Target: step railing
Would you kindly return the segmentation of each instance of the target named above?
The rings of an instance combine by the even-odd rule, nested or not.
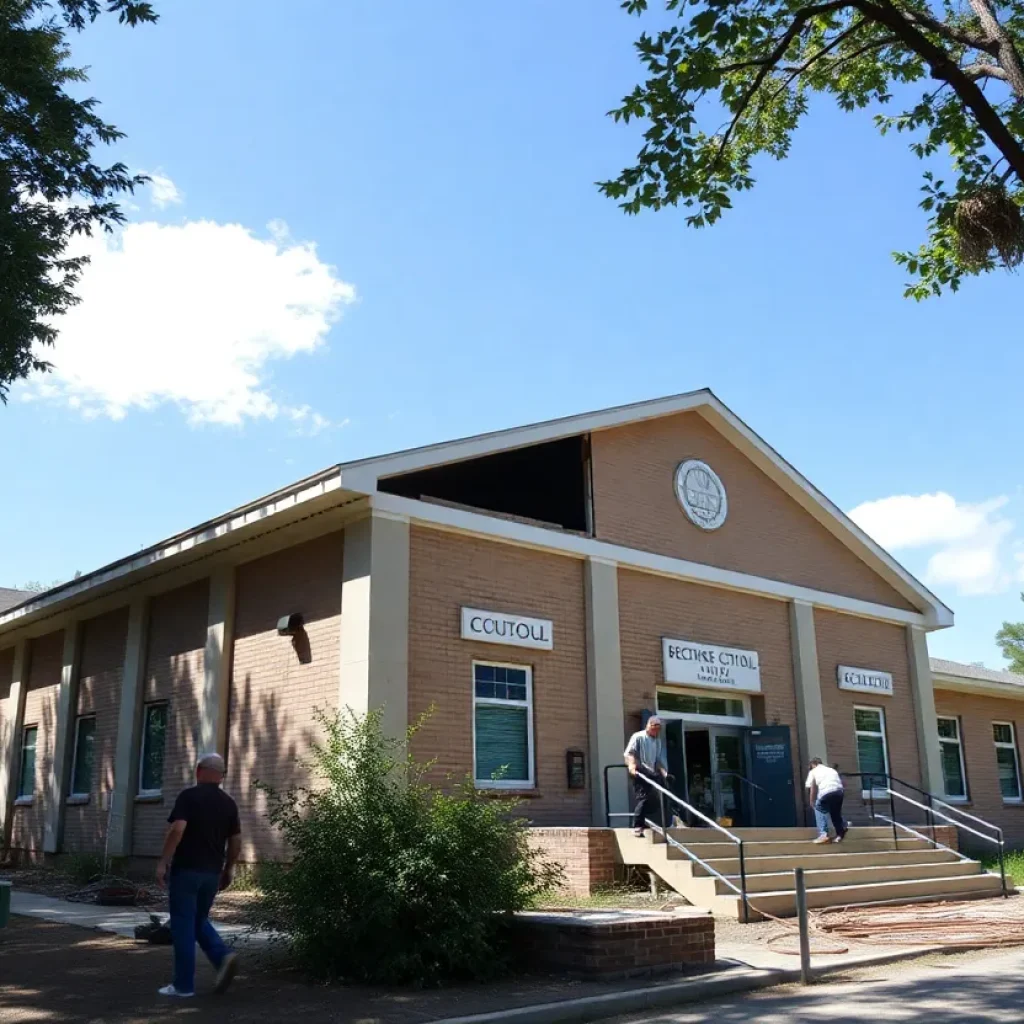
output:
[[[721,806],[720,800],[721,788],[718,780],[723,777],[732,777],[753,791],[758,791],[764,794],[768,802],[772,802],[773,798],[770,792],[764,787],[756,783],[739,773],[732,771],[719,771],[714,773],[713,778],[716,806]],[[751,791],[749,805],[751,812],[751,818],[750,823],[752,827],[757,827],[757,801],[755,793]]]
[[[749,923],[749,904],[748,900],[744,844],[744,840],[695,808],[649,776],[643,774],[642,781],[659,794],[661,824],[645,819],[646,826],[661,836],[667,844],[681,851],[684,855],[734,891],[741,898],[743,923]],[[668,823],[666,799],[720,833],[737,846],[740,876],[739,885],[710,865],[680,841],[670,834]],[[610,804],[609,772],[615,769],[628,770],[625,764],[606,765],[603,771],[606,824],[611,829],[613,818],[633,818],[633,812],[611,812]]]
[[[972,860],[956,849],[941,843],[935,838],[936,818],[985,842],[996,846],[999,861],[1002,895],[1008,897],[1005,864],[1005,843],[1003,830],[995,824],[970,813],[915,785],[883,773],[840,773],[844,777],[862,779],[862,793],[867,793],[870,818],[891,824],[895,848],[899,848],[899,829],[929,843],[935,848],[954,853],[962,862]],[[898,821],[897,802],[916,808],[925,813],[930,835],[923,834],[904,822]],[[890,813],[888,817],[875,810],[876,781],[883,784],[876,789],[888,800]],[[987,834],[951,816],[953,813],[988,830],[993,834]],[[915,793],[924,800],[917,800],[893,788],[894,784]]]

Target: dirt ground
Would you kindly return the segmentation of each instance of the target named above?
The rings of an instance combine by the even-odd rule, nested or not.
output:
[[[557,977],[520,977],[499,983],[426,991],[320,986],[307,983],[296,973],[252,955],[244,961],[233,988],[224,996],[209,995],[214,975],[206,962],[200,963],[196,999],[173,1001],[157,996],[157,989],[171,980],[171,948],[141,944],[75,927],[12,917],[7,928],[0,930],[0,1023],[11,1024],[154,1024],[176,1021],[216,1024],[297,1020],[312,1024],[415,1024],[517,1006],[608,993],[645,984],[636,980],[616,983],[580,982]],[[674,975],[651,985],[677,981],[680,975]]]

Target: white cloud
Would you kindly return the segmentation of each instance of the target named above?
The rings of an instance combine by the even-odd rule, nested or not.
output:
[[[861,504],[850,512],[850,517],[886,549],[895,550],[911,548],[937,547],[927,560],[925,579],[928,584],[953,586],[960,594],[971,595],[994,593],[1005,590],[1016,575],[1024,579],[1024,560],[1018,552],[1011,561],[1007,556],[1005,542],[1014,529],[1014,523],[1000,513],[1010,500],[1002,495],[980,503],[961,503],[944,491],[916,496],[899,495]],[[1016,571],[1011,563],[1017,561]]]
[[[173,204],[181,204],[184,200],[184,196],[170,178],[159,172],[153,172],[149,174],[150,180],[149,185],[151,201],[154,206],[160,209]]]
[[[355,300],[355,288],[338,277],[335,268],[321,261],[313,244],[290,242],[283,225],[275,224],[271,239],[261,239],[240,225],[194,220],[180,225],[132,223],[116,234],[76,240],[76,250],[91,256],[77,289],[82,302],[57,321],[59,335],[55,348],[44,354],[54,363],[53,372],[30,382],[25,395],[63,401],[87,415],[121,419],[131,408],[150,409],[167,402],[179,405],[191,423],[239,424],[248,418],[284,416],[308,429],[323,430],[327,419],[305,406],[280,405],[267,386],[272,362],[319,349],[344,306]]]

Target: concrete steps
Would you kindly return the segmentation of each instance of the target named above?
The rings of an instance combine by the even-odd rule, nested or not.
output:
[[[748,897],[755,920],[761,911],[774,916],[790,916],[795,913],[794,868],[804,868],[809,906],[813,908],[885,902],[910,902],[926,898],[964,899],[1000,894],[1000,877],[984,872],[980,865],[922,840],[901,837],[894,843],[891,828],[853,828],[843,844],[814,844],[814,829],[732,829],[743,840]],[[615,834],[622,863],[647,866],[665,883],[695,905],[709,908],[717,915],[742,919],[742,902],[728,883],[740,886],[738,848],[712,829],[672,829],[669,834],[705,863],[697,864],[682,851],[657,835],[635,838],[630,830],[620,829]]]

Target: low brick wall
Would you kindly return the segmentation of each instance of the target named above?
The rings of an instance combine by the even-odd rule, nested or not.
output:
[[[618,856],[614,833],[610,828],[530,828],[529,835],[531,846],[543,852],[548,859],[562,865],[564,869],[563,891],[573,895],[589,895],[597,888],[610,885],[615,881]]]
[[[577,976],[609,978],[645,975],[705,967],[715,963],[714,919],[708,911],[695,910],[675,913],[615,911],[595,911],[572,914],[539,912],[517,915],[515,927],[523,952],[523,966],[532,970],[566,972]]]

